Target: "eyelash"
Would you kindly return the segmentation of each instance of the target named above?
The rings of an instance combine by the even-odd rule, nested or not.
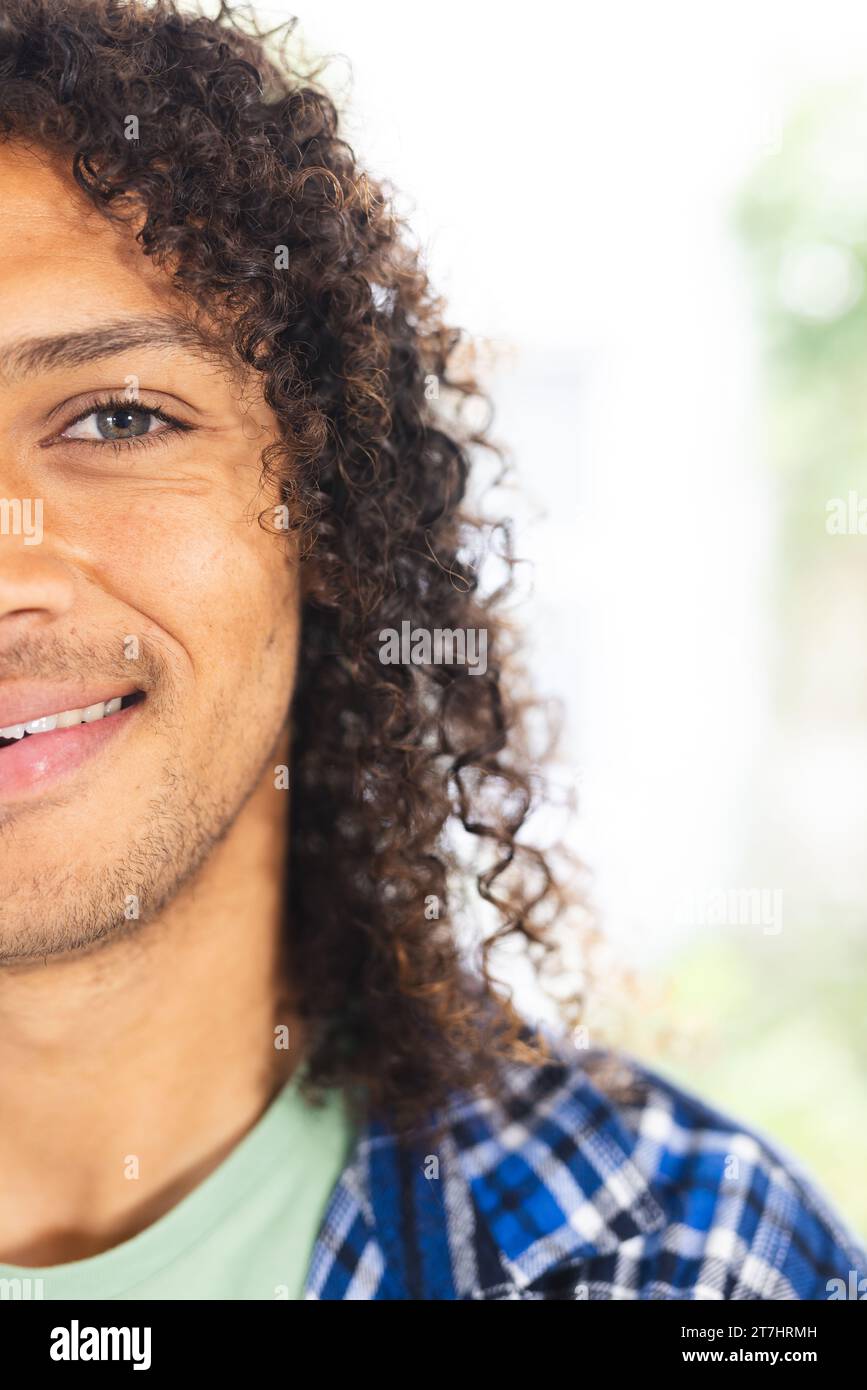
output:
[[[108,447],[116,454],[132,448],[149,447],[161,442],[168,442],[169,437],[195,428],[183,423],[157,407],[148,406],[139,399],[126,396],[113,396],[92,403],[64,426],[62,431],[50,442],[61,442],[74,445],[84,445],[101,449]],[[132,411],[147,415],[165,424],[168,428],[153,433],[149,432],[126,440],[66,438],[65,432],[93,415],[107,412],[115,409]]]

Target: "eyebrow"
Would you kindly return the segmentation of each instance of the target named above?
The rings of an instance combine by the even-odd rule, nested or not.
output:
[[[201,329],[183,319],[171,315],[110,321],[81,331],[15,340],[0,349],[0,373],[12,382],[35,373],[79,366],[138,348],[181,348],[199,355],[212,357],[219,345]]]

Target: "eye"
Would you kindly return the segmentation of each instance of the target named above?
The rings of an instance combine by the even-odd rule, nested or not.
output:
[[[61,438],[92,443],[120,443],[133,442],[141,437],[165,434],[183,428],[181,424],[159,410],[134,401],[122,400],[111,400],[90,407],[87,412],[71,423],[61,434]]]

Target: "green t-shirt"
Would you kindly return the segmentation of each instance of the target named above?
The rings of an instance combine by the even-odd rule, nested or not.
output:
[[[156,1222],[118,1246],[76,1262],[38,1268],[0,1264],[0,1280],[22,1280],[22,1297],[34,1299],[268,1300],[301,1298],[309,1261],[328,1198],[348,1159],[354,1137],[341,1091],[329,1091],[322,1107],[310,1105],[299,1096],[297,1070],[259,1119],[216,1169]]]

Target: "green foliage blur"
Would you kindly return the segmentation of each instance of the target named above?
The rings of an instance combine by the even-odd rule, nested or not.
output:
[[[754,767],[745,807],[743,883],[783,886],[784,929],[776,936],[734,926],[696,936],[673,964],[665,1015],[680,1041],[647,1040],[641,1049],[683,1083],[748,1122],[795,1158],[829,1195],[853,1228],[867,1237],[867,853],[867,526],[837,535],[828,530],[829,512],[854,494],[867,502],[867,82],[811,93],[793,115],[779,142],[751,175],[732,218],[757,309],[761,395],[759,453],[768,472],[776,534],[771,569],[772,643],[767,655],[772,733]],[[737,564],[737,538],[733,536],[732,565]]]

